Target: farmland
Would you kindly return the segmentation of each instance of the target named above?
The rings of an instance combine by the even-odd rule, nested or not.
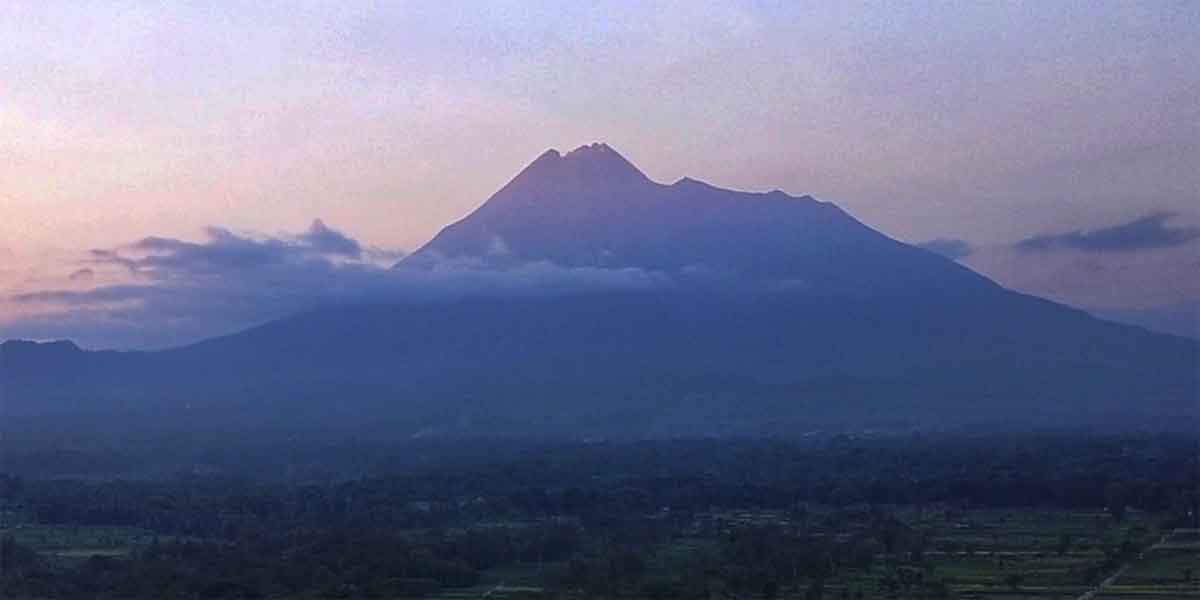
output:
[[[937,506],[920,508],[896,507],[894,515],[908,539],[894,540],[899,546],[889,553],[881,542],[865,565],[845,567],[820,580],[800,577],[786,585],[757,594],[804,598],[819,588],[823,598],[861,598],[949,597],[1009,600],[1028,598],[1077,598],[1095,590],[1098,584],[1119,570],[1121,574],[1093,597],[1099,600],[1153,598],[1161,600],[1200,598],[1200,545],[1188,529],[1161,532],[1147,515],[1134,514],[1118,525],[1104,512],[1048,510],[964,510]],[[803,527],[807,535],[846,540],[870,536],[868,515],[813,505],[801,514],[772,511],[729,511],[700,514],[675,537],[657,545],[638,568],[648,572],[647,579],[669,582],[674,574],[720,551],[721,541],[742,532]],[[168,539],[143,528],[20,524],[7,526],[0,534],[64,567],[79,566],[96,559],[124,560]],[[432,597],[447,599],[477,597],[504,598],[547,597],[546,576],[571,569],[570,561],[546,561],[486,569],[476,585],[430,592]],[[508,526],[520,529],[528,524],[512,523]]]
[[[322,483],[189,475],[165,479],[126,480],[0,477],[1,593],[14,598],[170,597],[209,598],[668,598],[896,598],[1200,600],[1200,531],[1195,528],[1194,448],[1190,440],[1052,437],[1035,440],[835,440],[806,445],[690,441],[621,445],[562,446],[518,456]]]

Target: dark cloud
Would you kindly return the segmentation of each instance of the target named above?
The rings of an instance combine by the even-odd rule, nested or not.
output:
[[[148,347],[166,346],[240,328],[324,303],[384,293],[391,285],[386,264],[377,261],[376,256],[392,257],[396,252],[364,248],[360,243],[317,220],[306,232],[293,236],[270,237],[241,234],[219,227],[208,227],[205,241],[195,242],[165,237],[149,237],[121,247],[91,250],[86,260],[91,266],[77,271],[70,278],[78,282],[95,276],[102,270],[125,272],[129,282],[86,290],[44,290],[10,296],[9,301],[43,309],[39,314],[5,326],[0,337],[50,337],[60,333],[66,322],[91,346],[118,345]]]
[[[975,250],[974,246],[965,240],[945,238],[938,238],[922,243],[916,245],[919,247],[928,250],[954,260],[958,260],[971,255]]]
[[[89,252],[89,261],[98,264],[112,264],[119,265],[132,272],[136,272],[137,268],[136,261],[122,257],[115,250],[99,249],[94,249]]]
[[[1158,212],[1122,224],[1090,231],[1078,230],[1063,233],[1037,235],[1017,242],[1014,246],[1019,250],[1027,252],[1045,252],[1068,249],[1090,252],[1121,252],[1172,247],[1184,244],[1200,237],[1200,227],[1171,227],[1166,222],[1176,215],[1166,212]]]
[[[318,252],[331,255],[337,255],[355,258],[359,258],[363,253],[363,249],[357,241],[337,231],[326,226],[322,220],[317,219],[305,233],[297,238]]]
[[[328,269],[334,265],[367,266],[377,257],[390,257],[400,252],[373,249],[369,252],[357,241],[326,225],[317,219],[308,230],[298,236],[270,237],[242,235],[221,227],[208,227],[205,232],[208,239],[203,242],[193,242],[170,238],[152,236],[119,248],[91,250],[89,261],[94,264],[119,266],[140,277],[163,280],[177,278],[217,277],[228,278],[237,274],[272,270],[282,272],[291,269]]]
[[[199,242],[152,236],[118,248],[93,250],[87,259],[97,271],[107,268],[132,274],[128,282],[85,290],[48,289],[9,296],[6,300],[41,310],[37,314],[0,327],[0,338],[73,338],[86,347],[162,348],[230,332],[324,304],[420,299],[482,292],[508,294],[548,294],[607,289],[642,289],[671,284],[671,279],[660,273],[633,269],[567,268],[543,261],[514,264],[500,270],[477,260],[441,260],[419,268],[389,268],[403,253],[366,247],[317,221],[308,231],[296,236],[267,237],[239,234],[217,226],[206,229],[207,240]]]

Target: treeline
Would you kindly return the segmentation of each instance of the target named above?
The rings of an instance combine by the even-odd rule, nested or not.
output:
[[[243,518],[280,527],[316,522],[348,526],[422,527],[438,525],[474,513],[515,518],[562,515],[586,518],[595,514],[642,512],[667,507],[677,510],[750,507],[782,509],[803,501],[834,506],[943,503],[980,507],[1134,508],[1152,512],[1189,511],[1200,472],[1200,448],[1195,437],[1163,435],[1096,437],[1055,435],[854,439],[842,435],[820,444],[743,440],[687,440],[616,444],[538,444],[517,452],[518,442],[490,441],[505,447],[490,453],[484,443],[473,461],[461,459],[451,467],[433,463],[398,474],[321,484],[260,483],[260,478],[183,475],[163,480],[111,481],[24,478],[0,473],[0,502],[21,505],[43,523],[120,524],[193,535],[216,531],[226,522]],[[421,511],[405,509],[419,503]]]
[[[840,569],[866,567],[881,554],[906,556],[918,565],[928,543],[893,515],[896,506],[927,505],[952,510],[975,507],[1029,507],[1103,510],[1119,521],[1129,509],[1151,512],[1170,526],[1195,522],[1198,511],[1196,439],[1183,436],[1122,436],[1031,435],[858,439],[842,436],[815,443],[750,440],[691,440],[614,444],[537,444],[520,451],[510,442],[489,461],[482,443],[478,459],[410,469],[395,475],[319,484],[294,484],[190,475],[143,481],[53,480],[0,475],[0,509],[10,522],[26,525],[116,525],[145,529],[155,538],[138,543],[128,558],[94,557],[73,565],[42,556],[6,537],[3,542],[0,594],[5,597],[375,597],[426,596],[440,589],[475,585],[492,568],[515,566],[536,569],[549,589],[596,596],[692,597],[724,593],[770,596],[795,585],[820,598],[822,582]],[[915,570],[895,570],[884,582],[908,596],[941,594],[945,586]],[[731,526],[704,518],[726,510],[776,515],[772,520]],[[687,539],[702,541],[682,555],[665,556],[656,549]]]

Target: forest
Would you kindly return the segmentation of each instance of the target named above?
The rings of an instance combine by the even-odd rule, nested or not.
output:
[[[209,457],[219,463],[180,462],[173,471],[111,473],[112,460],[84,460],[96,447],[73,454],[74,474],[50,460],[41,474],[29,457],[13,451],[0,476],[0,596],[15,598],[399,598],[503,597],[760,598],[987,597],[989,593],[1046,592],[1050,598],[1086,591],[1173,534],[1199,527],[1197,438],[1188,436],[1045,434],[834,436],[787,440],[711,439],[605,442],[477,440],[376,444],[354,440],[293,448],[289,464],[262,447],[246,448],[242,463],[215,459],[239,453],[229,445]],[[1179,539],[1154,582],[1185,593],[1194,588],[1200,560]]]

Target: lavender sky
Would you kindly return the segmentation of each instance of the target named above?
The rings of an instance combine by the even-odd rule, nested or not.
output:
[[[0,3],[0,337],[77,337],[94,346],[156,346],[223,332],[300,307],[313,297],[308,272],[278,274],[290,303],[260,303],[248,277],[233,297],[255,308],[195,318],[202,307],[181,305],[158,326],[168,336],[148,338],[129,307],[147,300],[132,294],[106,300],[105,311],[64,294],[129,284],[132,271],[110,257],[129,255],[145,237],[219,249],[222,243],[258,244],[288,253],[289,260],[349,287],[475,207],[542,151],[605,140],[659,182],[688,175],[724,187],[808,194],[837,203],[866,223],[900,239],[931,246],[1012,287],[1088,308],[1150,308],[1200,300],[1200,2],[813,3],[795,2],[466,2],[13,2]],[[326,230],[355,243],[360,252],[332,252],[319,241]],[[194,272],[159,270],[151,281],[196,284]]]

